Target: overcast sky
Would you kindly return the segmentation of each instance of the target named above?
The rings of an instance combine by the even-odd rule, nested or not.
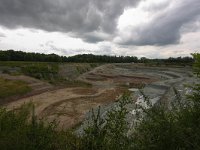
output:
[[[71,55],[87,53],[113,55],[131,55],[140,57],[161,58],[183,56],[187,56],[195,52],[200,52],[200,0],[0,0],[0,49],[5,50],[10,49],[44,53],[54,53],[67,56]]]

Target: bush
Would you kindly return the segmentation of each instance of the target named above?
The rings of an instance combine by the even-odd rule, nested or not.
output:
[[[118,104],[107,113],[107,117],[103,119],[100,115],[100,108],[99,108],[97,113],[92,112],[92,122],[89,122],[88,126],[85,130],[85,133],[82,138],[81,149],[90,149],[97,150],[102,149],[106,150],[115,149],[115,150],[122,149],[126,149],[130,148],[130,139],[127,134],[129,129],[129,126],[126,119],[126,115],[128,114],[128,109],[127,111],[126,105],[130,103],[131,100],[129,94],[124,94],[118,102]]]
[[[25,66],[22,67],[22,72],[26,75],[37,78],[37,79],[41,79],[49,81],[56,80],[58,77],[58,65],[56,64],[50,64],[42,63],[44,64],[40,63],[34,63],[36,64],[32,64]]]
[[[31,104],[27,104],[29,105],[25,105],[17,111],[6,111],[5,109],[1,108],[0,109],[0,146],[1,150],[58,150],[67,149],[68,145],[66,144],[73,144],[72,139],[73,141],[73,135],[66,132],[60,131],[56,131],[56,124],[53,122],[48,124],[36,119],[36,116],[34,116],[34,109],[33,110],[31,114],[31,108],[34,108],[33,105]],[[66,138],[69,141],[67,142],[66,143]]]
[[[187,101],[184,103],[182,102],[174,106],[171,110],[167,109],[163,106],[157,106],[152,108],[148,110],[144,110],[145,117],[141,120],[140,124],[136,126],[135,131],[132,136],[134,143],[134,149],[152,149],[156,150],[164,149],[168,150],[179,149],[199,149],[200,143],[200,136],[199,138],[200,130],[200,93],[199,89],[193,88],[194,92],[193,95],[189,96]]]

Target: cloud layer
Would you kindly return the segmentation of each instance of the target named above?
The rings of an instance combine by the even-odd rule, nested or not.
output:
[[[123,45],[135,45],[139,46],[148,45],[163,45],[174,44],[178,43],[180,39],[182,34],[182,30],[181,29],[186,25],[190,23],[192,23],[196,21],[200,21],[200,1],[198,0],[175,0],[177,1],[173,1],[166,3],[165,2],[163,7],[162,3],[156,7],[150,7],[149,11],[152,11],[156,13],[154,17],[153,17],[151,21],[144,24],[140,24],[139,26],[130,27],[126,29],[127,31],[120,34],[116,42]],[[191,31],[190,27],[189,29],[188,27],[187,32]],[[160,8],[164,9],[162,10],[158,9]]]
[[[136,5],[139,0],[84,0],[0,0],[0,25],[10,28],[14,28],[23,27],[40,29],[48,31],[54,31],[65,32],[69,33],[73,36],[80,37],[86,41],[91,42],[96,42],[104,40],[109,39],[115,31],[118,18],[123,12],[126,7],[132,7]]]

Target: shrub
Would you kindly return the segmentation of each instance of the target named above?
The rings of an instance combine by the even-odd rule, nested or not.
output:
[[[37,120],[36,116],[34,114],[34,109],[30,109],[35,107],[31,104],[30,104],[22,106],[18,111],[6,111],[5,109],[1,108],[0,109],[0,146],[1,150],[58,150],[67,149],[68,145],[66,144],[73,144],[72,139],[73,141],[73,135],[63,131],[56,131],[56,125],[54,122],[50,123],[47,124],[40,120]],[[66,143],[66,138],[69,141],[67,142]],[[33,110],[32,112],[30,111]]]
[[[95,149],[93,150],[103,149],[107,150],[112,149],[118,150],[119,149],[128,149],[130,146],[130,140],[127,135],[129,128],[129,126],[126,119],[126,115],[128,114],[128,109],[127,111],[126,105],[130,103],[130,98],[128,94],[124,94],[119,101],[117,105],[108,112],[106,118],[102,118],[100,115],[100,107],[97,112],[97,113],[92,112],[92,122],[89,122],[88,126],[85,130],[85,133],[82,138],[82,145],[81,149]]]
[[[50,64],[42,63],[44,64],[40,63],[34,63],[36,64],[33,64],[29,65],[31,64],[22,67],[22,72],[26,75],[37,78],[37,79],[41,79],[50,81],[54,80],[58,78],[58,65],[56,64]]]

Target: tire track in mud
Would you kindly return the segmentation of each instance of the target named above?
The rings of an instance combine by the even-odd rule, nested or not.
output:
[[[50,112],[51,109],[62,104],[62,103],[69,102],[75,103],[75,100],[79,99],[83,99],[94,98],[100,96],[102,94],[104,94],[102,93],[106,91],[103,91],[99,92],[93,95],[89,95],[72,98],[69,98],[59,101],[47,106],[48,107],[45,107],[43,111],[42,111],[40,115],[42,115],[45,111]]]
[[[106,90],[102,90],[95,94],[91,95],[76,97],[77,98],[66,99],[59,101],[56,102],[50,105],[46,106],[38,116],[39,116],[48,120],[48,121],[57,120],[60,122],[59,127],[66,128],[72,127],[82,121],[83,121],[84,117],[87,112],[93,108],[97,107],[104,104],[108,104],[111,103],[116,100],[116,95],[118,94],[122,94],[124,90],[120,89],[104,89]]]

